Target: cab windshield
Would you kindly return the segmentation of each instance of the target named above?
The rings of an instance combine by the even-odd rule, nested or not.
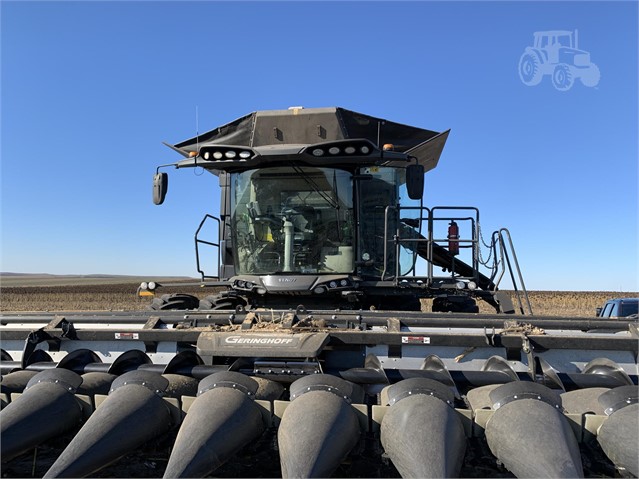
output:
[[[330,273],[352,273],[354,268],[353,241],[353,204],[352,177],[350,173],[340,169],[290,166],[253,170],[231,174],[232,189],[231,220],[237,274],[271,274],[284,273],[307,274]]]

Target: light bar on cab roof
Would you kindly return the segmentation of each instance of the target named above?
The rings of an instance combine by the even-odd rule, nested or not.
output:
[[[229,145],[210,145],[201,147],[199,151],[198,157],[203,160],[209,162],[224,161],[243,162],[253,158],[257,155],[255,151],[248,147]]]
[[[356,139],[350,140],[342,140],[312,145],[303,149],[300,153],[318,157],[323,157],[366,156],[370,155],[378,149],[373,143],[365,139]]]

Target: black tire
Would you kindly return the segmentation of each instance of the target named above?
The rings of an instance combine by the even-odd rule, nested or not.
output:
[[[567,91],[573,86],[574,82],[574,76],[570,66],[566,64],[558,64],[555,68],[552,75],[552,81],[553,85],[557,90],[562,91]]]
[[[473,299],[470,299],[466,302],[465,302],[463,307],[461,311],[458,312],[471,313],[479,313],[479,307]]]
[[[543,75],[540,66],[540,62],[537,56],[532,52],[528,52],[523,54],[520,60],[518,69],[520,78],[523,83],[528,86],[534,86],[540,83],[543,77]]]
[[[235,310],[239,306],[245,307],[248,303],[242,298],[218,294],[216,295],[209,295],[204,299],[199,301],[198,310]]]
[[[434,299],[432,307],[432,312],[444,312],[467,313],[479,313],[479,308],[473,298],[465,298],[461,300],[451,300],[445,297],[439,297]]]
[[[421,311],[421,302],[419,298],[410,296],[411,297],[389,297],[376,301],[372,301],[365,305],[367,309],[374,308],[375,310],[386,311]]]
[[[447,298],[446,298],[436,297],[438,298],[434,298],[432,305],[432,309],[431,307],[432,312],[448,312],[450,311],[449,307],[450,303]]]
[[[167,294],[163,295],[159,298],[154,298],[149,306],[149,310],[190,310],[197,309],[199,305],[199,299],[193,295],[178,293],[174,294]]]

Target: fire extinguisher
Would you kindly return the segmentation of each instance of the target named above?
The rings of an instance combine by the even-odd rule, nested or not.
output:
[[[459,255],[459,229],[457,224],[455,221],[451,221],[448,228],[448,247],[450,254],[455,255]]]

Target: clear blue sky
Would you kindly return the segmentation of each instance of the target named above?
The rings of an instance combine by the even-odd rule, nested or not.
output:
[[[156,166],[181,159],[160,141],[175,143],[195,135],[197,106],[201,133],[258,109],[336,106],[437,131],[453,129],[438,168],[427,174],[426,205],[475,205],[481,209],[484,232],[505,226],[511,230],[528,288],[540,290],[639,290],[637,242],[638,122],[637,2],[279,2],[1,2],[1,154],[2,246],[1,271],[76,274],[196,275],[192,236],[203,214],[217,212],[220,196],[215,177],[190,170],[171,171],[168,199],[160,208],[151,203],[151,180]],[[547,75],[537,87],[523,85],[518,73],[518,61],[536,31],[579,29],[579,47],[589,52],[602,73],[597,87],[585,87],[578,80],[570,91],[556,91]]]

